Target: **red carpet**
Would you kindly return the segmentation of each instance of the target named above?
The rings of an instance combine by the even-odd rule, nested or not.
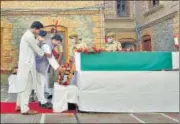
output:
[[[14,102],[1,102],[1,114],[18,114],[20,113],[15,111],[16,103]],[[32,109],[38,111],[40,113],[53,113],[52,109],[46,109],[40,108],[37,102],[31,102],[29,105],[30,109]],[[65,113],[74,113],[77,111],[73,110],[68,111],[62,112]]]

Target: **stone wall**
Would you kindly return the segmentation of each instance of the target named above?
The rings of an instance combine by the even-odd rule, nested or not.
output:
[[[150,1],[136,1],[136,9],[137,21],[139,26],[147,24],[163,17],[170,14],[176,12],[174,11],[179,11],[179,1],[160,1],[160,4],[159,5],[155,7],[149,8],[149,5]]]
[[[2,1],[1,6],[1,8],[6,9],[13,9],[17,8],[24,9],[37,9],[37,11],[35,12],[28,11],[24,12],[18,11],[20,12],[14,12],[12,11],[8,13],[9,14],[5,13],[0,17],[5,21],[1,22],[1,27],[3,30],[3,34],[2,32],[1,36],[6,37],[1,41],[3,49],[0,50],[4,51],[6,52],[0,52],[2,53],[1,60],[3,66],[1,66],[1,70],[10,70],[17,64],[20,39],[24,32],[29,28],[33,21],[41,21],[44,25],[45,26],[53,25],[55,24],[54,20],[58,20],[59,21],[59,25],[64,27],[68,29],[67,30],[68,37],[71,32],[76,32],[83,40],[85,42],[89,45],[95,45],[100,46],[100,43],[104,41],[104,37],[103,33],[104,29],[104,24],[100,21],[104,22],[104,18],[100,19],[100,11],[98,10],[74,10],[68,11],[62,12],[64,11],[58,11],[51,13],[50,11],[48,12],[42,12],[38,9],[48,8],[57,9],[79,8],[84,7],[98,6],[103,2],[101,1],[52,1],[54,2],[46,1]],[[68,41],[68,45],[71,45],[68,38],[67,43]],[[9,25],[11,25],[11,28],[8,28]],[[101,41],[102,36],[103,40]]]
[[[179,7],[179,2],[177,1],[160,1],[160,3],[158,6],[151,8],[149,8],[149,2],[151,1],[136,1],[136,9],[137,15],[136,13],[137,19],[137,26],[139,27],[141,34],[141,36],[146,35],[150,35],[151,37],[152,45],[152,49],[155,51],[173,51],[175,50],[174,46],[174,42],[173,35],[177,33],[178,35],[179,31],[179,11],[178,13]]]
[[[17,53],[16,48],[17,50],[16,46],[15,46],[10,42],[13,38],[12,37],[13,32],[12,31],[13,26],[12,24],[7,22],[7,20],[3,19],[1,19],[1,72],[5,73],[9,73],[7,72],[10,71],[13,66],[17,64]],[[6,35],[3,35],[4,34]],[[10,64],[7,64],[8,63]]]
[[[175,50],[174,46],[173,31],[172,22],[173,24],[172,19],[168,19],[170,20],[167,20],[156,25],[152,27],[153,31],[153,36],[152,36],[154,43],[153,41],[154,45],[153,50],[158,51],[173,51]]]

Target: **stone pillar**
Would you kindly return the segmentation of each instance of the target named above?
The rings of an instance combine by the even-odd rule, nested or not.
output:
[[[17,62],[17,59],[15,59],[15,54],[13,50],[13,46],[10,43],[10,42],[12,39],[12,24],[8,23],[6,20],[2,20],[1,23],[1,71],[2,73],[6,73],[10,71]]]

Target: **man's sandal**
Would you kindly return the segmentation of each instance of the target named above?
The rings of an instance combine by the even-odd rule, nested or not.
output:
[[[20,112],[21,111],[19,106],[16,106],[15,110],[17,111],[15,112]]]
[[[34,110],[29,110],[26,112],[21,114],[24,115],[33,115],[38,114],[38,112]]]

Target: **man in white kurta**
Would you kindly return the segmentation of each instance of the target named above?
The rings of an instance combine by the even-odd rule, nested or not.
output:
[[[35,34],[39,33],[40,29],[44,27],[43,26],[39,21],[35,21],[31,26],[31,29],[27,30],[24,34],[21,39],[20,45],[19,58],[18,66],[17,81],[15,85],[16,94],[17,93],[18,93],[16,106],[16,110],[22,112],[20,113],[28,115],[31,114],[35,114],[38,112],[29,109],[28,105],[30,93],[31,93],[33,87],[33,83],[36,84],[37,82],[36,75],[35,58],[35,54],[37,54],[40,56],[44,56],[51,57],[51,55],[46,53],[40,49],[37,45],[35,38]]]

